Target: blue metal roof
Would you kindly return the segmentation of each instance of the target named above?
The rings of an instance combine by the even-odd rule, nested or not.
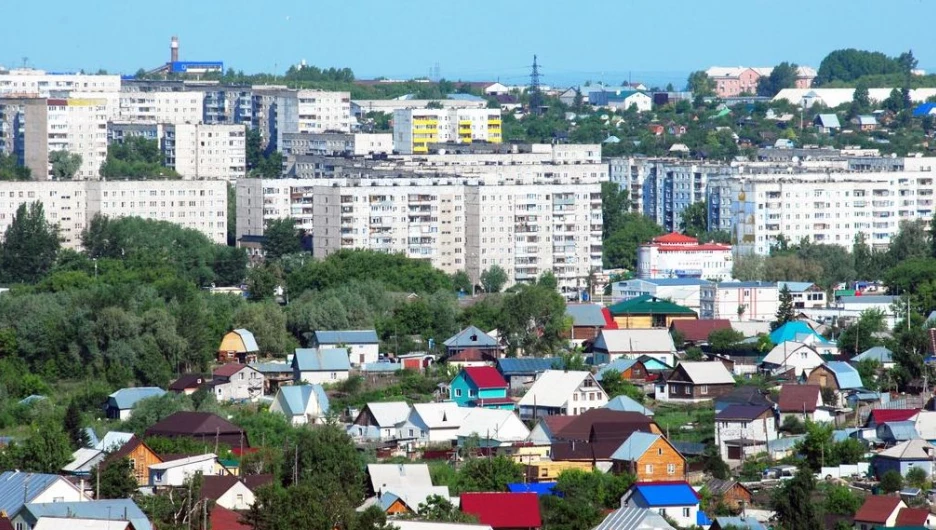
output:
[[[375,330],[335,330],[333,331],[324,330],[320,331],[315,331],[313,336],[317,344],[329,344],[333,345],[344,344],[379,344],[379,339]]]
[[[819,342],[823,344],[830,344],[829,340],[814,331],[806,322],[800,321],[789,321],[770,333],[769,338],[774,345],[778,345],[788,341],[801,341],[805,337],[813,336]]]
[[[739,529],[752,530],[766,530],[766,527],[758,521],[752,517],[721,516],[714,519],[719,523],[719,528],[725,529],[731,527]]]
[[[805,435],[797,435],[793,436],[788,436],[767,441],[767,446],[768,452],[783,451],[791,450],[796,444],[805,438]]]
[[[537,483],[511,483],[507,485],[509,493],[535,493],[539,496],[558,495],[554,490],[557,483],[555,482],[541,482]]]
[[[650,409],[644,406],[628,396],[623,395],[619,395],[609,401],[604,407],[611,410],[629,412],[637,412],[649,416],[653,416],[654,412]]]
[[[860,376],[856,368],[846,362],[838,361],[830,361],[825,364],[834,374],[837,382],[840,389],[856,389],[863,387]]]
[[[247,365],[261,373],[282,373],[291,372],[292,370],[289,363],[283,362],[259,362]]]
[[[343,348],[329,348],[325,349],[311,348],[296,348],[292,366],[296,367],[301,371],[350,371],[350,362],[347,350]]]
[[[923,117],[932,113],[936,113],[936,103],[930,103],[923,103],[918,106],[913,110],[912,115],[915,117]]]
[[[258,352],[259,348],[253,333],[245,329],[236,329],[232,331],[238,335],[241,339],[245,347],[246,352]]]
[[[639,279],[642,281],[658,286],[707,286],[713,284],[710,281],[698,278],[658,278],[654,279]]]
[[[636,461],[660,438],[660,435],[636,431],[631,434],[611,456],[611,460]]]
[[[638,483],[633,486],[635,496],[640,495],[646,502],[649,507],[688,506],[699,505],[699,496],[688,483],[681,482],[679,483]]]
[[[556,368],[557,364],[562,362],[560,358],[552,357],[548,358],[503,358],[498,360],[498,369],[506,378],[513,375],[532,374],[539,373]]]
[[[815,120],[824,127],[831,128],[840,128],[841,126],[837,114],[819,114]]]
[[[604,373],[610,370],[614,370],[621,373],[630,368],[638,361],[635,359],[630,359],[620,358],[602,367],[595,375],[596,380],[601,381]]]
[[[29,405],[36,402],[48,399],[45,396],[32,394],[23,399],[18,402],[19,405]]]
[[[402,364],[400,363],[379,362],[377,363],[366,363],[360,366],[361,372],[387,372],[392,373],[403,369]]]
[[[815,284],[811,282],[802,282],[782,281],[778,281],[777,284],[778,289],[783,289],[785,286],[791,293],[804,292]]]
[[[567,304],[565,314],[573,319],[573,326],[601,327],[605,327],[606,322],[600,305],[594,304]]]
[[[133,409],[139,401],[144,399],[161,396],[167,393],[163,389],[156,387],[138,387],[136,388],[124,388],[110,394],[108,401],[108,407],[116,408],[122,410]]]
[[[329,407],[329,403],[327,395],[321,385],[297,385],[293,386],[281,386],[279,390],[282,394],[286,405],[289,410],[290,415],[303,415],[313,395],[316,397],[322,412],[327,412]]]
[[[885,347],[881,346],[875,346],[857,355],[850,360],[853,362],[858,362],[869,359],[876,361],[882,364],[887,363],[892,363],[892,351]]]
[[[71,518],[88,518],[93,519],[130,521],[136,530],[152,530],[152,526],[144,513],[131,499],[114,499],[112,500],[99,500],[79,502],[68,502],[28,504],[24,508],[37,520],[42,517]]]
[[[877,438],[884,440],[904,441],[921,438],[916,428],[916,421],[907,420],[905,421],[885,422],[877,428],[878,431]],[[889,438],[881,434],[889,433]]]
[[[498,347],[497,341],[492,337],[474,326],[468,326],[442,343],[449,348],[458,348],[462,349],[471,347],[494,348]]]
[[[5,511],[11,519],[18,513],[25,503],[35,498],[61,477],[51,474],[30,473],[15,471],[5,471],[0,476],[0,511]]]

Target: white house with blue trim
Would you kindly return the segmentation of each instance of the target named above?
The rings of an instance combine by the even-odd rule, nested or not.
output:
[[[296,383],[321,384],[334,384],[348,379],[351,366],[347,352],[344,348],[332,348],[328,349],[314,348],[297,348],[292,360],[293,378]]]
[[[678,527],[685,528],[696,526],[707,526],[711,524],[711,520],[700,509],[700,495],[686,482],[680,481],[672,482],[636,482],[621,499],[622,507],[634,506],[655,512],[666,517],[675,522]]]
[[[379,355],[379,339],[375,330],[320,330],[314,332],[311,341],[311,347],[324,349],[343,348],[347,350],[350,363],[355,366],[378,362]]]
[[[309,423],[324,423],[329,407],[329,400],[322,386],[317,384],[303,384],[299,385],[281,386],[274,397],[269,412],[283,414],[292,425],[301,425]]]

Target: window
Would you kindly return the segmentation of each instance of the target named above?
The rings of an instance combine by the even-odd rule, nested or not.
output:
[[[64,502],[64,497],[54,497],[53,499],[53,503],[57,503]]]
[[[658,447],[658,455],[663,455],[663,450],[661,446],[659,449]]]
[[[236,503],[239,505],[243,505],[244,503],[244,499],[243,494],[237,494],[236,497]]]
[[[337,373],[335,372],[331,372],[330,377],[332,379],[337,379]]]
[[[462,395],[462,390],[460,389],[455,389],[455,397],[461,397]]]
[[[652,474],[653,472],[653,465],[651,464],[646,464],[645,467],[645,473],[648,474]]]
[[[688,508],[683,508],[682,511],[683,517],[686,518],[690,517],[691,509],[687,507]]]
[[[703,396],[704,395],[708,394],[708,386],[706,385],[701,385],[700,388],[700,392]]]
[[[411,438],[415,436],[414,433],[414,429],[410,428],[409,430],[408,428],[408,436]]]
[[[676,471],[676,465],[674,464],[667,464],[667,474],[670,475],[674,475]]]

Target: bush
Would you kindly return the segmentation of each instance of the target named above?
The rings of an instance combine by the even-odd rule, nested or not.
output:
[[[909,470],[904,478],[904,480],[908,486],[923,489],[927,489],[929,485],[928,475],[923,468],[916,467]]]
[[[889,470],[881,478],[879,486],[882,492],[886,493],[890,493],[898,491],[903,488],[903,478],[897,470]]]
[[[806,432],[805,425],[798,417],[794,416],[786,416],[783,421],[781,426],[781,430],[787,432],[791,434],[803,434]]]

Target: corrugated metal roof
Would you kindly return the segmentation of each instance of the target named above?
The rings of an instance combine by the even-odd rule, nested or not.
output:
[[[840,389],[857,389],[863,387],[859,373],[853,366],[846,362],[840,361],[828,361],[825,366],[834,373],[837,382]]]
[[[604,327],[605,321],[601,310],[602,306],[595,304],[567,304],[565,314],[573,319],[573,326],[590,327]]]
[[[886,422],[877,426],[877,438],[889,441],[904,441],[921,438],[916,429],[915,421],[909,420],[904,421],[900,421]]]
[[[664,300],[648,295],[644,295],[620,302],[609,307],[612,314],[616,316],[621,315],[674,314],[696,315],[696,312],[689,308]]]
[[[620,358],[602,367],[595,375],[596,380],[601,381],[604,375],[607,371],[612,370],[622,373],[626,370],[629,369],[638,362],[636,359],[632,359]]]
[[[594,343],[594,349],[611,353],[635,354],[658,353],[675,353],[676,349],[672,337],[668,330],[664,328],[655,328],[653,329],[631,329],[601,330]]]
[[[660,530],[676,530],[660,514],[649,510],[634,506],[628,506],[613,511],[597,526],[592,530],[645,530],[649,529]]]
[[[699,496],[691,486],[687,482],[655,483],[644,482],[635,484],[632,488],[635,495],[640,495],[646,502],[648,506],[653,507],[682,506],[691,506],[698,505],[699,501]]]
[[[782,290],[785,286],[791,293],[798,293],[803,292],[815,285],[814,283],[810,282],[779,281],[777,284],[778,289]]]
[[[393,401],[389,402],[371,402],[366,404],[365,408],[370,411],[372,416],[379,427],[391,427],[406,421],[411,411],[410,405],[404,401]]]
[[[524,358],[502,358],[497,361],[499,370],[504,376],[509,377],[513,375],[532,374],[541,373],[556,368],[562,362],[561,358],[555,357],[533,358],[535,357],[526,357]]]
[[[556,493],[554,489],[557,483],[555,482],[539,482],[537,483],[511,483],[507,485],[509,492],[516,493],[535,493],[539,496],[544,496],[555,495]]]
[[[379,344],[379,339],[375,330],[323,330],[314,332],[315,344],[329,344],[333,345],[344,344]]]
[[[343,348],[330,348],[326,349],[312,348],[296,348],[293,365],[301,371],[350,371],[350,362],[347,350]]]
[[[162,396],[166,393],[163,389],[156,387],[139,387],[135,388],[123,388],[109,395],[108,406],[122,410],[132,409],[141,400],[149,398]]]
[[[427,464],[368,464],[367,469],[372,489],[375,493],[380,491],[397,489],[402,490],[409,488],[429,488],[433,486]]]
[[[62,518],[67,517],[127,521],[131,522],[136,530],[152,530],[152,526],[146,516],[138,506],[131,499],[115,499],[78,502],[67,502],[32,504],[28,504],[24,507],[37,519],[44,517],[51,517]]]
[[[661,436],[657,434],[646,433],[638,431],[631,434],[611,456],[611,460],[635,461],[639,459]]]
[[[718,522],[719,528],[723,529],[728,528],[735,528],[739,530],[766,530],[766,527],[758,521],[752,517],[721,516],[723,517],[715,517],[714,521]]]
[[[244,345],[246,352],[259,352],[259,347],[253,334],[253,333],[248,330],[244,329],[236,329],[232,331],[238,335],[241,339]]]
[[[251,363],[248,365],[261,373],[267,374],[284,373],[288,373],[292,371],[292,369],[288,363],[282,362],[261,362],[259,363]]]
[[[499,347],[497,341],[492,337],[474,326],[468,326],[443,342],[444,345],[449,348],[466,348],[470,347],[491,348]]]
[[[770,333],[769,338],[773,344],[778,345],[788,341],[798,341],[802,342],[803,337],[808,337],[813,338],[818,342],[825,344],[829,344],[829,340],[814,331],[806,322],[800,321],[789,321]]]
[[[327,413],[329,407],[329,403],[327,395],[321,385],[292,385],[290,386],[281,386],[278,391],[282,394],[286,406],[290,415],[304,415],[309,404],[314,396],[322,413]]]
[[[26,502],[33,500],[56,481],[65,479],[57,475],[50,474],[30,473],[15,471],[5,471],[0,476],[0,511],[4,511],[11,517],[16,515]]]

